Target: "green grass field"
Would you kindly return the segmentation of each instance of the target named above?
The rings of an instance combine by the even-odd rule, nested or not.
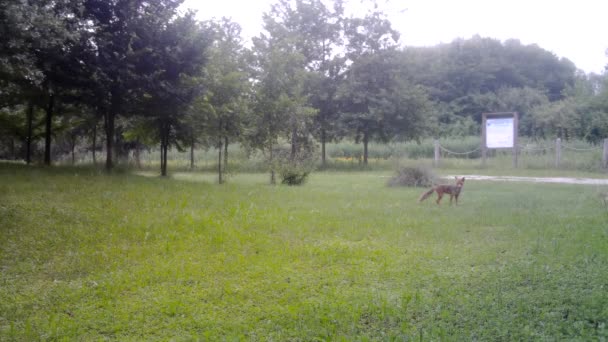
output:
[[[387,172],[315,172],[303,187],[268,186],[268,174],[236,174],[227,185],[216,185],[213,174],[179,174],[171,179],[122,174],[108,176],[89,169],[69,168],[43,169],[0,163],[0,340],[210,340],[304,340],[452,340],[456,341],[571,340],[607,340],[608,336],[608,211],[598,195],[607,189],[591,186],[467,181],[458,207],[416,201],[423,189],[385,187]]]

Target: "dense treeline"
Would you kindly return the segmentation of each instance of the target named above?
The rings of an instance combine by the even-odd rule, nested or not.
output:
[[[594,143],[607,136],[608,132],[604,123],[608,119],[606,103],[607,90],[606,76],[586,75],[577,69],[573,63],[566,59],[559,59],[551,53],[535,45],[523,45],[517,40],[502,42],[488,38],[474,37],[468,40],[457,40],[451,43],[429,48],[408,48],[403,53],[408,69],[407,74],[415,83],[424,85],[430,97],[436,104],[438,125],[436,135],[456,135],[477,134],[482,112],[515,111],[520,114],[520,134],[536,138],[560,137],[585,139]]]
[[[239,25],[226,19],[203,22],[196,21],[193,13],[179,11],[181,0],[41,0],[31,1],[7,0],[0,5],[0,158],[41,160],[50,166],[53,156],[83,150],[92,151],[94,163],[103,149],[106,168],[111,171],[117,159],[131,152],[137,157],[142,148],[160,146],[161,174],[167,174],[167,151],[171,147],[194,150],[196,146],[217,148],[220,180],[228,158],[228,145],[235,142],[264,152],[271,166],[303,161],[318,151],[325,163],[325,143],[349,138],[362,143],[364,163],[370,142],[406,141],[431,136],[464,136],[478,133],[482,112],[517,111],[521,118],[521,134],[535,138],[581,138],[595,143],[608,136],[608,91],[606,75],[585,75],[571,62],[534,45],[477,37],[426,48],[398,47],[399,36],[385,15],[375,8],[360,18],[346,15],[343,0],[326,1],[314,0],[278,0],[263,17],[264,29],[249,48],[244,42]]]

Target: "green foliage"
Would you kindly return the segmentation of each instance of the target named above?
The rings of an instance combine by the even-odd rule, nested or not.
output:
[[[286,150],[280,150],[275,153],[275,157],[273,161],[274,168],[278,173],[282,184],[291,185],[301,185],[305,183],[309,175],[315,169],[315,159],[311,151],[307,151],[303,150],[293,155]]]
[[[393,51],[383,51],[371,56],[362,56],[354,62],[349,71],[349,75],[340,92],[344,112],[341,119],[346,127],[357,142],[362,141],[364,145],[364,164],[368,157],[365,153],[369,141],[386,142],[393,140],[399,140],[406,141],[420,138],[427,129],[427,117],[431,107],[424,89],[413,85],[406,82],[401,74],[401,67]]]
[[[272,155],[272,151],[277,145],[280,138],[289,139],[293,155],[302,152],[303,146],[309,144],[312,122],[317,111],[312,107],[308,100],[307,86],[314,76],[308,69],[310,63],[318,57],[317,52],[308,49],[311,43],[306,41],[307,33],[316,34],[305,30],[300,19],[306,21],[312,19],[308,10],[317,11],[321,8],[314,9],[305,2],[297,2],[296,6],[306,12],[306,19],[302,18],[289,1],[279,1],[264,17],[264,27],[268,34],[262,34],[253,40],[253,52],[258,82],[255,87],[256,94],[247,139],[251,146]],[[271,183],[274,183],[274,171],[277,169],[271,168]],[[294,178],[303,181],[307,176]],[[322,8],[321,2],[313,2]]]
[[[290,186],[297,185],[302,185],[306,180],[308,176],[310,171],[304,170],[296,164],[284,164],[283,167],[279,168],[279,174],[281,178],[281,184],[292,185]]]
[[[388,180],[387,185],[390,187],[402,186],[411,187],[428,187],[436,183],[437,177],[429,167],[423,166],[410,166],[400,165],[397,170],[394,176]]]
[[[545,92],[551,101],[562,99],[567,88],[574,85],[576,68],[570,61],[558,58],[552,53],[536,45],[524,45],[516,40],[500,41],[495,39],[476,36],[470,39],[457,39],[450,43],[426,48],[408,48],[404,53],[408,68],[408,74],[418,82],[430,88],[432,99],[448,103],[459,103],[459,108],[455,108],[455,114],[467,116],[482,114],[464,111],[476,102],[474,97],[491,96],[487,100],[504,88],[532,88],[541,92]]]
[[[370,159],[395,159],[406,158],[411,159],[434,158],[434,141],[431,139],[425,139],[418,142],[394,142],[386,144],[371,144],[368,151]],[[446,149],[457,153],[461,153],[475,151],[474,153],[464,155],[456,154],[443,153],[444,157],[465,158],[475,159],[481,156],[479,149],[480,145],[480,138],[476,136],[468,136],[459,138],[444,138],[439,140],[440,144]],[[328,144],[327,149],[329,157],[352,160],[353,159],[358,160],[362,155],[362,147],[358,144],[354,144],[351,142],[342,142],[340,143]]]
[[[59,142],[54,151],[74,151],[75,143],[90,135],[93,127],[105,117],[107,168],[112,168],[113,150],[123,154],[129,145],[161,143],[166,158],[168,148],[201,145],[205,148],[238,142],[269,154],[281,141],[289,141],[296,151],[314,138],[322,144],[346,138],[364,143],[363,152],[345,152],[342,157],[362,159],[364,165],[375,150],[375,158],[395,157],[390,147],[374,148],[373,143],[391,143],[435,137],[450,140],[479,134],[482,112],[518,111],[521,136],[542,139],[581,139],[597,145],[608,136],[608,75],[584,75],[569,61],[535,45],[525,45],[516,40],[501,41],[477,36],[431,47],[397,47],[399,35],[386,15],[373,0],[367,13],[359,17],[346,17],[346,1],[280,0],[264,16],[264,32],[254,39],[251,51],[244,48],[239,25],[227,19],[198,23],[193,13],[177,11],[182,0],[161,0],[154,2],[56,0],[51,2],[8,1],[0,5],[0,78],[0,155],[18,156],[24,148],[24,118],[16,113],[27,105],[35,105],[35,116],[45,109],[49,121],[45,157],[50,165],[51,137]],[[412,146],[399,155],[420,158],[432,155],[427,145]],[[66,114],[66,109],[81,109],[82,121]],[[33,140],[40,136],[40,127],[33,126]],[[454,146],[454,151],[470,150],[469,146]],[[167,159],[163,158],[161,173],[166,174]],[[51,132],[59,122],[63,132]],[[18,108],[10,114],[4,108]]]

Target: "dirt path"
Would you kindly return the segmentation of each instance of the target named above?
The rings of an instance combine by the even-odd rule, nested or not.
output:
[[[465,175],[466,179],[477,180],[500,181],[527,182],[546,183],[576,184],[593,185],[608,185],[608,179],[580,178],[554,177],[530,177],[508,176],[496,176],[474,175]],[[455,176],[446,176],[445,178],[453,179]]]

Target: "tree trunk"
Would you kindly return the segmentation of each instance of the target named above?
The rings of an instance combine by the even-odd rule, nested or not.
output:
[[[164,139],[162,131],[161,130],[161,134],[160,151],[160,162],[161,176],[163,175],[163,171],[164,155]]]
[[[161,123],[161,176],[165,177],[166,175],[167,177],[167,157],[169,132],[169,128],[167,124],[165,123]]]
[[[224,139],[224,163],[223,168],[225,174],[227,172],[228,158],[228,147],[229,141],[227,136],[225,136]]]
[[[97,129],[97,118],[96,120],[93,127],[93,136],[92,147],[92,151],[93,165],[96,165],[96,147]]]
[[[368,165],[368,145],[369,139],[367,131],[364,135],[363,139],[364,149],[363,163],[364,165]]]
[[[223,183],[222,174],[222,137],[220,136],[218,136],[218,183],[221,184]]]
[[[15,160],[18,158],[16,151],[15,143],[15,139],[13,138],[11,138],[10,141],[10,150],[11,157],[14,161]]]
[[[291,160],[294,160],[296,156],[297,148],[297,129],[294,124],[294,127],[292,128],[291,143]]]
[[[162,176],[167,176],[168,174],[168,169],[167,165],[168,159],[168,137],[166,137],[165,142],[163,149],[164,149],[163,156],[164,159],[163,162]]]
[[[73,133],[70,137],[71,157],[71,164],[74,165],[75,165],[75,147],[77,138],[76,137]]]
[[[193,136],[191,139],[190,157],[190,169],[193,170],[195,166],[194,157],[194,152],[195,140]]]
[[[273,147],[271,143],[270,145],[270,158],[271,174],[270,183],[271,185],[275,185],[276,184],[276,180],[274,167],[273,152]]]
[[[32,133],[33,117],[33,113],[34,107],[32,102],[30,101],[28,105],[27,118],[27,127],[26,148],[26,164],[30,165],[31,161],[31,151]]]
[[[107,149],[106,154],[106,171],[109,172],[114,168],[114,163],[113,159],[114,155],[115,124],[115,120],[119,113],[122,105],[122,95],[116,87],[113,87],[111,91],[110,108],[107,112],[106,127],[106,132],[107,138],[106,145]]]
[[[113,160],[113,153],[114,143],[113,145],[115,130],[115,113],[112,109],[106,113],[106,162],[105,167],[107,172],[109,172],[113,169],[114,165]]]
[[[137,169],[141,169],[141,160],[140,156],[141,152],[141,146],[139,142],[139,140],[137,140],[135,144],[135,148],[134,155]]]
[[[49,95],[49,101],[46,108],[45,136],[45,149],[44,164],[50,167],[51,163],[51,146],[52,124],[52,120],[54,105],[54,95]]]
[[[322,166],[325,167],[326,165],[326,134],[325,129],[322,129],[321,134],[321,142],[322,152],[321,150],[322,158]]]

